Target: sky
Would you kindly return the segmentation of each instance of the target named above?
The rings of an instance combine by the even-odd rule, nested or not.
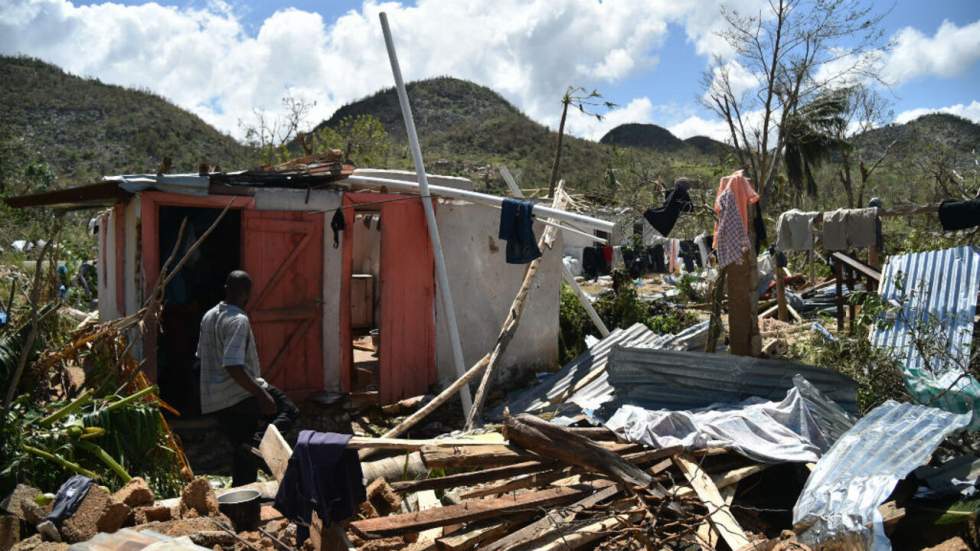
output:
[[[471,80],[494,89],[530,117],[556,129],[562,93],[571,85],[594,89],[616,104],[600,121],[573,111],[566,126],[571,135],[596,140],[616,125],[629,122],[652,123],[666,127],[681,138],[704,134],[724,141],[727,127],[701,104],[702,76],[713,58],[731,62],[734,52],[719,38],[721,4],[746,13],[756,13],[767,0],[419,0],[411,2],[281,0],[258,2],[231,0],[85,2],[78,0],[0,0],[0,53],[30,55],[58,65],[74,74],[155,92],[235,137],[242,137],[242,123],[254,122],[257,110],[274,117],[281,112],[285,95],[315,103],[309,115],[310,126],[330,116],[337,108],[393,84],[377,14],[388,13],[403,73],[408,80],[447,75]],[[897,0],[876,3],[890,49],[880,55],[876,71],[890,86],[882,91],[891,102],[892,120],[902,123],[929,112],[950,112],[980,123],[980,0]]]

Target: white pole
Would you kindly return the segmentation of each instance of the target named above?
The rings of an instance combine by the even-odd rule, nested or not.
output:
[[[575,224],[583,228],[594,229],[612,233],[616,223],[580,214],[539,204],[534,206],[534,214],[536,218],[551,218],[570,224]],[[341,185],[349,184],[354,188],[386,189],[390,192],[417,193],[422,193],[420,185],[408,181],[361,175],[356,173],[337,183]],[[478,192],[443,186],[429,185],[427,189],[430,193],[447,198],[465,200],[484,205],[501,208],[504,197],[486,194]]]
[[[403,80],[386,14],[383,12],[379,14],[385,42],[396,86],[399,101],[418,179],[418,186],[427,222],[428,231],[434,252],[438,291],[442,301],[445,319],[450,338],[455,369],[458,377],[462,377],[466,372],[456,317],[443,251],[432,204],[425,168],[406,88]],[[472,399],[468,385],[463,385],[460,389],[460,394],[464,416],[468,414],[472,404]]]
[[[594,308],[589,299],[574,277],[567,266],[562,261],[562,275],[567,284],[573,289],[581,304],[598,330],[602,338],[607,337],[610,332]],[[524,195],[510,171],[504,166],[500,166],[500,172],[513,197],[524,198]]]

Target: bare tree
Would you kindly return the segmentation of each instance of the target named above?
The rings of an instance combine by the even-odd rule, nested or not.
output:
[[[880,149],[855,147],[854,138],[891,120],[893,113],[886,99],[868,86],[855,86],[848,91],[848,108],[844,125],[839,128],[841,140],[848,142],[849,146],[841,149],[841,166],[837,174],[847,194],[849,208],[861,207],[864,203],[864,195],[868,187],[870,178],[874,172],[891,153],[898,141],[892,140]],[[857,185],[855,198],[855,186],[852,174],[852,167],[856,164],[860,180]]]
[[[720,34],[735,54],[731,59],[716,58],[704,77],[704,103],[726,121],[738,159],[759,188],[764,206],[772,190],[773,177],[785,147],[784,126],[788,117],[828,88],[875,78],[873,67],[883,52],[881,18],[868,0],[769,0],[767,7],[757,14],[743,14],[728,8],[721,9],[727,27]]]
[[[257,109],[253,110],[253,118],[252,122],[239,121],[239,126],[243,131],[246,144],[256,148],[259,152],[263,162],[272,163],[280,160],[287,155],[286,148],[294,139],[305,133],[301,130],[309,125],[308,119],[311,111],[317,103],[288,95],[282,98],[282,103],[284,110],[283,114],[271,115],[266,111]]]
[[[614,103],[602,100],[601,94],[596,90],[588,92],[582,87],[568,86],[562,98],[562,112],[557,136],[555,156],[550,179],[548,197],[552,197],[559,178],[559,170],[561,158],[564,130],[569,106],[577,107],[583,114],[594,117],[600,121],[604,116],[594,111],[598,107],[603,107],[608,110],[616,107]]]

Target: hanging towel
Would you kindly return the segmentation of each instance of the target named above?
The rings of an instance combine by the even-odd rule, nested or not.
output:
[[[350,518],[366,498],[360,461],[356,451],[347,448],[351,435],[302,430],[275,497],[275,508],[287,518],[301,521],[297,524],[296,543],[299,548],[309,535],[309,526],[314,509],[325,525]]]
[[[823,219],[823,247],[827,250],[832,251],[867,248],[875,246],[876,240],[877,208],[864,208],[862,209],[840,209],[824,214]]]
[[[942,202],[939,208],[939,218],[944,231],[953,231],[971,228],[980,225],[980,198],[967,201],[954,201],[948,200]]]
[[[720,209],[715,241],[717,249],[718,265],[719,270],[732,263],[737,263],[741,261],[743,254],[749,247],[749,241],[746,229],[746,225],[740,217],[735,195],[731,190],[725,190],[718,198],[716,204]]]
[[[781,213],[777,223],[777,236],[776,249],[780,251],[807,251],[813,249],[813,221],[818,216],[819,212],[806,212],[794,209]]]
[[[656,231],[665,237],[669,235],[675,225],[677,220],[682,212],[688,212],[692,209],[692,205],[690,197],[686,189],[683,185],[677,185],[668,193],[665,204],[661,207],[651,208],[647,209],[644,213],[644,217]]]
[[[541,256],[533,230],[533,220],[532,212],[534,204],[529,201],[523,201],[512,198],[504,198],[502,206],[498,237],[507,242],[506,249],[506,262],[513,264],[526,264]]]

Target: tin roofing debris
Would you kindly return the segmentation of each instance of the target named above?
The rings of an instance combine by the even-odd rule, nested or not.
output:
[[[980,381],[962,374],[970,361],[977,293],[980,288],[980,250],[970,245],[955,248],[891,256],[886,263],[879,290],[882,300],[900,308],[892,321],[887,319],[872,330],[871,341],[875,346],[892,351],[903,365],[908,389],[917,401],[957,413],[970,412],[980,405]],[[980,428],[980,421],[975,414],[972,429]],[[927,353],[928,360],[923,358],[922,349]]]
[[[573,403],[584,409],[591,409],[612,397],[612,389],[608,384],[605,371],[609,353],[614,345],[624,345],[639,348],[677,348],[686,349],[692,346],[703,346],[707,333],[707,322],[702,322],[675,335],[657,335],[640,322],[626,329],[618,328],[567,364],[560,370],[545,377],[540,383],[505,400],[504,404],[492,411],[489,416],[498,420],[502,415],[504,406],[508,407],[511,413],[540,413],[564,403]]]
[[[758,397],[770,400],[781,400],[793,385],[793,376],[799,374],[848,412],[858,414],[856,384],[852,379],[831,370],[789,361],[763,359],[722,354],[652,350],[614,346],[610,354],[608,370],[610,384],[615,390],[614,405],[627,403],[650,409],[691,410],[718,404],[734,404],[751,397]]]
[[[877,511],[899,481],[928,460],[939,444],[950,434],[968,426],[971,415],[950,413],[935,408],[894,402],[890,400],[870,412],[836,442],[817,464],[810,476],[794,508],[793,523],[809,527],[800,537],[806,544],[825,543],[831,539],[843,539],[859,548],[867,548],[871,542],[875,550],[890,549],[890,545],[881,528],[881,518]],[[874,537],[866,526],[876,524]]]

